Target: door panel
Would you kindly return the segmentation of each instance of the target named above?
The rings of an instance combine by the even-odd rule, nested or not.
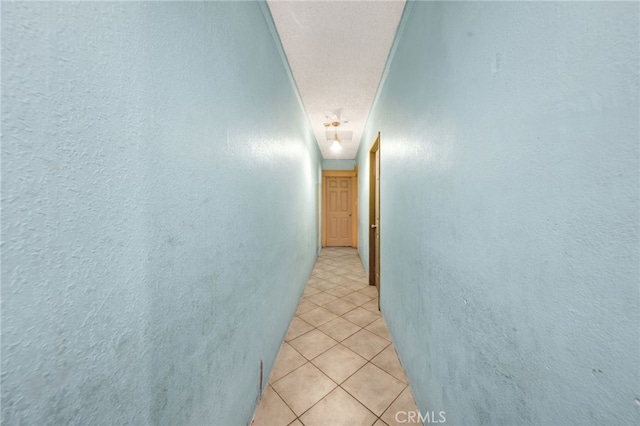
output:
[[[329,220],[328,233],[328,238],[330,239],[334,239],[338,238],[338,231],[337,233],[338,225],[338,219],[336,218],[330,218]]]

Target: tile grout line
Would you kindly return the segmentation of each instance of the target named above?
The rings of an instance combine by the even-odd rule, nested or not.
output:
[[[351,272],[356,265],[362,266],[357,262],[339,262],[346,252],[340,252],[335,254],[329,253],[325,256],[319,255],[317,261],[298,302],[298,306],[289,327],[293,325],[295,318],[312,327],[288,341],[286,334],[281,346],[286,343],[296,354],[304,359],[304,363],[290,371],[274,382],[269,380],[267,384],[295,417],[289,424],[297,422],[303,423],[301,417],[314,408],[329,395],[339,388],[374,416],[374,423],[379,421],[386,425],[382,416],[409,386],[409,385],[372,361],[391,346],[394,350],[394,354],[397,359],[397,353],[381,312],[363,307],[377,298],[370,295],[371,291],[364,275],[356,274],[346,277],[342,274]],[[331,390],[299,415],[294,411],[292,407],[276,389],[273,385],[308,364],[309,364],[335,385]],[[362,401],[348,391],[342,385],[368,365],[380,370],[404,385],[402,389],[389,403],[385,405],[380,416],[375,413]],[[322,370],[314,361],[339,345],[364,360],[364,364],[357,368],[339,383]],[[316,330],[324,336],[336,342],[319,353],[309,359],[290,343],[310,333]],[[366,358],[352,348],[343,343],[363,330],[387,343],[372,355]],[[320,328],[336,319],[342,319],[358,329],[338,340]],[[314,325],[301,316],[320,308],[336,317]],[[361,325],[350,320],[344,316],[359,309],[368,313],[373,314],[376,318]],[[325,306],[341,301],[354,306],[339,315]],[[366,328],[381,319],[385,333],[381,335]],[[370,299],[365,302],[358,304],[344,298],[358,293]],[[311,299],[323,298],[325,294],[331,296],[332,300],[319,304]],[[313,306],[309,309],[298,314],[300,306],[305,302]],[[309,288],[313,288],[314,293],[305,296]],[[343,293],[339,296],[330,292]],[[321,284],[323,289],[316,286]],[[325,271],[324,267],[331,268]],[[328,283],[332,286],[327,288]],[[276,362],[280,355],[279,351]]]
[[[303,354],[299,354],[305,358],[306,362],[278,380],[280,380],[307,364],[310,363],[316,368],[320,370],[322,374],[337,385],[333,389],[298,416],[292,422],[299,420],[302,424],[302,422],[299,418],[309,411],[324,399],[328,395],[338,388],[341,389],[355,400],[376,417],[376,421],[379,420],[386,424],[381,418],[381,417],[396,400],[408,386],[406,383],[398,395],[385,407],[380,416],[375,413],[364,403],[342,386],[345,382],[368,364],[370,364],[395,378],[395,377],[371,361],[390,345],[386,346],[368,360],[365,357],[366,362],[343,380],[341,383],[336,382],[333,378],[329,377],[326,373],[313,363],[313,360],[319,357],[342,342],[338,342],[337,344],[332,346],[320,354],[317,355],[311,359],[307,359]],[[280,397],[294,414],[297,415],[285,400],[278,394]],[[274,387],[271,388],[277,393]],[[346,349],[352,350],[351,349],[345,346]],[[356,355],[362,356],[356,353]]]

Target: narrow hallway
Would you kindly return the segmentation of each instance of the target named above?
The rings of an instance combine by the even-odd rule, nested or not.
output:
[[[256,412],[253,425],[283,426],[290,425],[394,425],[407,420],[407,413],[417,412],[413,398],[381,314],[378,310],[376,288],[369,285],[355,248],[325,248],[321,252],[279,353],[269,381]]]

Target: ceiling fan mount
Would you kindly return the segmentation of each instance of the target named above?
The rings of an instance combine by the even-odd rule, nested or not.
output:
[[[329,127],[331,126],[336,127],[340,126],[341,123],[338,121],[332,121],[334,122],[330,122],[324,123],[324,126],[328,128]]]

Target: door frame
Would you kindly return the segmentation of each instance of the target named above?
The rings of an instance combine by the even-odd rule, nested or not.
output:
[[[358,248],[358,166],[356,165],[353,170],[322,170],[322,177],[322,247],[326,247],[327,233],[327,210],[326,206],[327,196],[327,179],[333,177],[351,177],[351,187],[352,195],[351,199],[352,217],[352,243],[351,247]]]
[[[369,285],[375,285],[378,290],[378,307],[380,310],[380,243],[379,245],[380,234],[379,223],[376,223],[376,204],[378,207],[378,219],[380,216],[380,187],[375,185],[376,179],[380,182],[380,131],[369,151]],[[376,154],[378,157],[378,163],[376,166]],[[376,241],[376,231],[378,234],[378,241]]]

